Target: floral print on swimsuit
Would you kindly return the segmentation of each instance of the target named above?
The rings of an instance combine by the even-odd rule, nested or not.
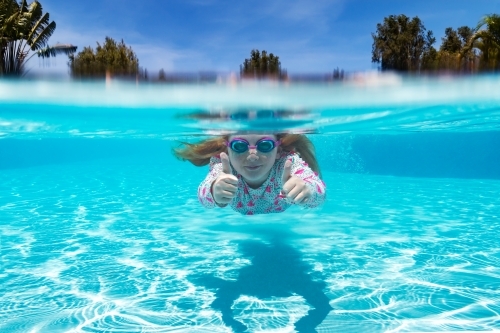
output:
[[[324,202],[326,193],[326,187],[323,181],[319,177],[297,153],[284,153],[275,162],[266,181],[257,189],[250,188],[238,173],[232,167],[232,174],[238,178],[238,189],[236,195],[229,204],[234,210],[243,214],[248,215],[274,213],[282,212],[292,205],[293,203],[281,195],[282,183],[282,176],[285,162],[289,159],[292,161],[291,174],[303,179],[311,189],[313,194],[305,204],[301,204],[301,206],[312,208],[319,206]],[[203,180],[198,189],[198,197],[203,206],[207,208],[211,208],[218,207],[211,193],[211,185],[218,177],[222,171],[222,163],[219,157],[212,157],[210,161],[208,176]]]

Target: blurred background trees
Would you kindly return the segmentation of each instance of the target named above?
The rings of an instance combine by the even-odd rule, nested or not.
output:
[[[476,58],[476,53],[473,49],[462,58],[460,56],[462,50],[473,35],[473,29],[467,26],[463,26],[455,30],[451,27],[445,28],[445,35],[442,39],[442,44],[434,60],[434,63],[426,69],[435,69],[451,71],[469,71],[474,70]]]
[[[465,57],[470,53],[475,51],[473,50],[478,50],[479,63],[478,68],[482,71],[496,71],[500,70],[500,15],[495,14],[491,14],[484,17],[478,24],[473,34],[461,51],[461,57]]]
[[[377,24],[377,32],[371,35],[373,39],[372,50],[372,62],[379,63],[382,70],[408,71],[412,72],[420,70],[422,64],[422,60],[427,58],[432,51],[435,39],[431,30],[427,31],[422,22],[417,16],[412,19],[404,15],[392,15],[383,19],[383,23]]]
[[[253,49],[250,54],[250,58],[245,59],[242,65],[240,65],[240,73],[241,77],[246,78],[271,78],[282,79],[286,78],[286,71],[282,70],[280,61],[278,56],[276,56],[272,53],[268,53],[264,49],[261,53],[258,49]]]
[[[56,28],[56,23],[49,20],[49,13],[44,13],[41,4],[36,0],[29,4],[24,0],[20,1],[19,3],[14,0],[0,0],[0,76],[22,76],[25,72],[25,64],[32,56],[36,55],[43,58],[49,58],[61,53],[69,55],[75,52],[77,47],[70,44],[58,44],[51,47],[46,44]],[[28,55],[33,52],[31,56]]]
[[[426,29],[421,20],[417,17],[410,19],[404,15],[385,17],[383,23],[377,24],[377,32],[372,34],[373,41],[372,48],[372,62],[379,63],[381,70],[391,70],[403,72],[430,72],[435,71],[444,72],[474,73],[480,71],[495,71],[500,69],[500,15],[492,14],[484,17],[475,29],[463,25],[456,30],[451,27],[446,28],[439,51],[432,46],[435,42],[432,31]]]
[[[427,30],[420,18],[416,17],[411,18],[403,14],[386,16],[381,23],[377,24],[376,32],[372,34],[372,62],[378,64],[382,71],[389,70],[414,73],[427,72],[442,72],[471,73],[500,70],[500,14],[490,14],[483,17],[475,28],[463,26],[457,28],[447,27],[444,32],[439,49],[434,48],[436,40],[431,30]],[[49,18],[49,13],[45,13],[39,1],[35,0],[28,4],[26,0],[0,0],[0,76],[21,76],[26,73],[26,62],[33,56],[48,58],[61,54],[68,54],[70,74],[74,78],[94,78],[110,76],[147,78],[147,72],[140,69],[137,55],[122,39],[119,43],[107,36],[102,45],[98,42],[95,49],[89,46],[76,54],[77,47],[70,44],[62,44],[48,45],[48,41],[56,28],[56,23]],[[279,56],[264,50],[253,49],[240,66],[240,77],[245,78],[266,78],[282,80],[288,78],[287,71],[282,69]],[[345,73],[338,68],[326,76],[328,80],[342,80]],[[157,81],[180,81],[176,77],[161,70]],[[216,75],[199,74],[197,80],[216,81]]]
[[[70,71],[71,76],[75,78],[102,78],[107,75],[127,77],[135,77],[140,74],[139,65],[139,61],[135,53],[130,46],[128,48],[122,39],[118,44],[112,37],[105,37],[105,42],[101,45],[98,41],[95,51],[91,46],[86,47],[76,55],[71,55],[69,63]]]

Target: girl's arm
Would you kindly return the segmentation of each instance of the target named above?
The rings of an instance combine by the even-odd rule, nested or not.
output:
[[[212,195],[211,187],[214,182],[222,172],[222,163],[220,157],[211,157],[209,167],[209,172],[206,177],[201,183],[198,188],[198,198],[200,202],[204,207],[209,208],[213,208],[217,206],[217,205]]]
[[[304,160],[297,154],[294,154],[287,157],[292,160],[291,175],[302,179],[311,190],[313,195],[308,199],[306,203],[300,205],[312,208],[316,207],[320,205],[325,201],[326,193],[326,186],[324,182],[320,179],[318,174],[312,170]]]

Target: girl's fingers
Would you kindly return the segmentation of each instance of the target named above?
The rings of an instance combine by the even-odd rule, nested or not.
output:
[[[238,185],[238,179],[233,175],[225,175],[223,179],[222,179],[225,183],[234,185]]]
[[[302,191],[300,187],[301,186],[295,186],[295,187],[291,189],[287,194],[286,192],[286,197],[290,200],[295,201],[296,198]]]
[[[237,186],[235,186],[231,184],[226,184],[222,187],[222,191],[227,191],[232,193],[236,193],[237,189]]]
[[[231,200],[234,196],[235,192],[232,192],[224,190],[221,192],[221,196],[224,198],[227,198]]]
[[[305,203],[310,196],[310,192],[306,185],[302,186],[298,185],[299,186],[295,186],[287,195],[287,198],[295,203]]]
[[[294,188],[296,188],[295,183],[291,182],[289,182],[289,183],[283,186],[282,191],[283,194],[288,197],[288,194],[293,192]]]
[[[231,199],[224,197],[223,198],[219,198],[221,199],[217,201],[218,203],[223,204],[227,204],[233,199]]]
[[[300,204],[304,204],[308,201],[310,196],[308,192],[306,191],[302,191],[302,192],[298,194],[295,198],[294,202]]]
[[[238,180],[234,177],[236,180],[229,178],[222,178],[219,180],[217,180],[215,186],[222,191],[223,190],[228,190],[236,192],[238,183]]]

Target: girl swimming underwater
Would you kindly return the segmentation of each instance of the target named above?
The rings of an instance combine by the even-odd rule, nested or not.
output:
[[[203,166],[209,164],[209,172],[198,188],[198,197],[203,206],[207,208],[222,207],[229,205],[236,211],[248,215],[282,212],[292,205],[298,205],[311,208],[316,207],[324,202],[326,186],[320,178],[320,170],[315,157],[313,143],[303,134],[246,134],[244,135],[229,135],[205,140],[194,144],[188,143],[183,143],[184,147],[173,149],[174,156],[182,160],[187,160],[197,166]]]

